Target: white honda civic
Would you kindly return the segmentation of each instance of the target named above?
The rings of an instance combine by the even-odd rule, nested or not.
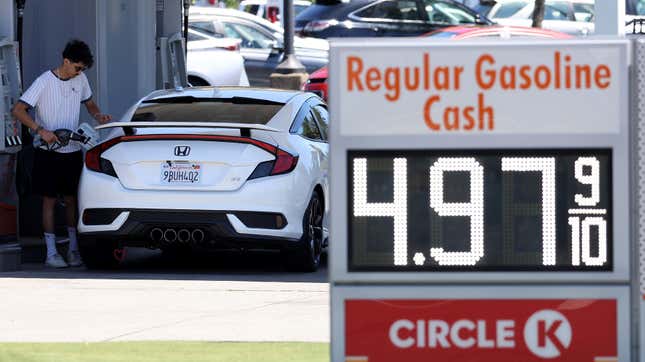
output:
[[[118,251],[125,246],[138,246],[174,250],[176,246],[214,248],[253,249],[279,249],[285,254],[287,266],[292,270],[313,271],[319,267],[322,248],[326,247],[329,200],[328,169],[328,112],[322,100],[313,94],[294,91],[230,87],[199,87],[180,90],[155,91],[135,104],[120,121],[96,128],[111,129],[109,136],[97,146],[87,151],[78,194],[80,218],[78,227],[80,251],[87,267],[111,267],[118,262]]]

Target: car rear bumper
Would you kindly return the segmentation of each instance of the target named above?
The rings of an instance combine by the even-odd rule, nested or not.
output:
[[[241,223],[252,229],[260,229],[277,230],[284,228],[286,220],[282,214],[272,213],[240,212],[189,210],[113,209],[102,208],[100,209],[86,209],[82,216],[83,222],[90,226],[109,225],[111,230],[93,231],[79,231],[80,238],[90,238],[98,240],[113,241],[123,246],[134,246],[161,247],[181,244],[220,248],[249,248],[282,249],[292,247],[298,243],[299,239],[256,234],[244,234],[237,232],[231,219],[231,214]]]
[[[196,224],[207,227],[217,239],[299,240],[302,234],[302,220],[314,186],[302,187],[306,182],[292,173],[247,181],[240,189],[233,191],[190,191],[138,190],[126,189],[116,177],[84,170],[78,192],[79,215],[78,232],[84,234],[125,237],[129,240],[141,239],[146,230],[140,230],[142,224],[151,227],[170,225],[174,227],[191,227]],[[102,216],[92,210],[104,210]],[[254,213],[259,219],[253,222]],[[277,216],[282,222],[275,221]],[[271,223],[272,214],[275,223]]]

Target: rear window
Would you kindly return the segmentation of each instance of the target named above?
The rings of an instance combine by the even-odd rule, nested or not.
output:
[[[475,14],[459,6],[455,3],[437,0],[424,0],[425,9],[428,18],[430,22],[440,24],[450,24],[454,25],[459,24],[475,23],[476,21]]]
[[[554,3],[550,5],[545,5],[545,9],[544,20],[575,20],[574,16],[570,16],[570,10],[567,3]]]
[[[403,0],[391,1],[386,0],[375,4],[355,13],[356,16],[363,18],[385,19],[398,20],[422,20],[417,10],[417,6],[415,1],[407,1]]]
[[[281,109],[283,105],[277,104],[240,104],[213,102],[196,102],[198,103],[180,104],[170,104],[152,103],[142,104],[136,111],[131,120],[133,122],[143,122],[147,121],[152,122],[204,122],[227,123],[266,124]]]

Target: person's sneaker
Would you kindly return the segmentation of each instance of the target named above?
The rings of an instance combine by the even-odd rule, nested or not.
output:
[[[80,253],[79,251],[69,251],[67,255],[67,262],[70,266],[75,267],[83,265],[83,262],[81,258]]]
[[[46,266],[52,267],[55,268],[64,268],[68,267],[68,265],[59,253],[54,255],[50,256],[47,257],[45,262]]]

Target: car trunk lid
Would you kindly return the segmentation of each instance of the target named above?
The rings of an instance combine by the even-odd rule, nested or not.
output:
[[[122,127],[127,135],[121,137],[110,147],[100,154],[101,158],[108,161],[124,188],[135,190],[179,190],[202,191],[231,191],[239,189],[246,181],[259,164],[276,159],[277,145],[249,137],[252,129],[271,132],[278,131],[263,125],[239,124],[207,124],[195,122],[124,122],[105,125],[99,128]],[[217,134],[226,129],[239,128],[242,135]],[[140,127],[155,128],[153,133],[133,133]]]

